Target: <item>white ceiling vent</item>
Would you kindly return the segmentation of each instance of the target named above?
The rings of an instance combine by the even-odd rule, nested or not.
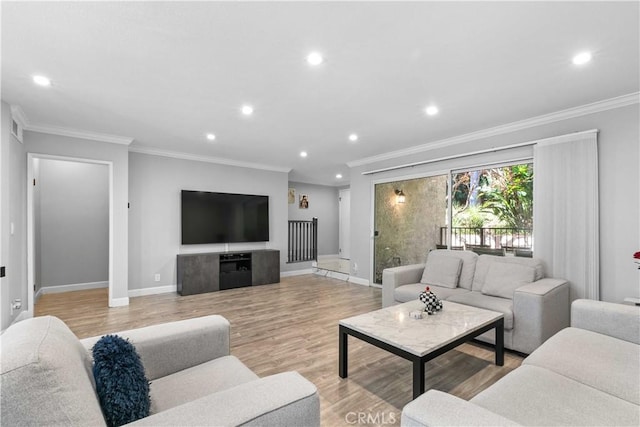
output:
[[[21,124],[14,118],[12,116],[11,123],[11,134],[21,143],[23,143],[23,128]]]
[[[21,143],[23,143],[23,130],[28,122],[24,113],[21,107],[17,105],[11,105],[11,134]]]

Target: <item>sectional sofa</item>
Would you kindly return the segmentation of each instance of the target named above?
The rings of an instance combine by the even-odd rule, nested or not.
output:
[[[416,299],[426,286],[440,299],[473,306],[503,313],[505,320],[504,344],[506,348],[527,354],[532,352],[551,336],[568,325],[570,307],[568,282],[562,279],[545,277],[544,267],[540,259],[508,256],[478,255],[472,251],[442,250],[432,250],[428,255],[426,263],[389,268],[383,271],[382,295],[383,307]],[[491,331],[477,338],[495,344],[495,332]]]
[[[130,424],[154,426],[249,425],[272,426],[320,426],[319,397],[315,386],[296,372],[288,372],[260,378],[230,353],[229,322],[221,316],[213,315],[120,332],[116,334],[131,341],[139,354],[151,386],[151,415]],[[1,378],[0,426],[101,426],[106,424],[95,390],[90,350],[100,337],[79,340],[59,318],[48,316],[28,319],[11,326],[0,336]]]
[[[562,330],[549,339],[523,361],[522,365],[470,400],[466,401],[436,390],[430,390],[405,406],[402,411],[401,422],[404,427],[457,425],[472,426],[640,426],[640,307],[587,300],[575,300],[571,308],[571,326]]]

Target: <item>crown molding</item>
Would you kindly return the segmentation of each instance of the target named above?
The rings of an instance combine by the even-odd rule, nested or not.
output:
[[[109,143],[123,145],[129,145],[133,142],[134,138],[92,132],[74,129],[42,125],[35,125],[29,124],[24,127],[25,130],[35,132],[70,137]]]
[[[490,148],[437,158],[431,158],[427,160],[423,160],[407,164],[396,165],[384,168],[362,172],[362,175],[371,175],[379,173],[427,164],[465,157],[473,156],[500,151],[508,150],[521,147],[545,144],[554,144],[577,140],[589,134],[598,133],[599,129],[592,129],[590,130],[582,131],[555,137],[546,138],[537,140]],[[531,157],[526,157],[519,159],[510,159],[510,161],[530,161]]]
[[[256,163],[246,162],[223,158],[214,157],[190,154],[182,152],[155,149],[147,147],[135,146],[129,146],[129,152],[179,159],[184,160],[197,161],[224,165],[269,171],[276,172],[288,173],[293,169],[289,168],[268,166]]]
[[[13,117],[20,123],[24,130],[35,132],[83,139],[125,145],[129,145],[133,142],[134,138],[125,137],[114,135],[104,134],[80,130],[75,129],[43,125],[31,124],[20,105],[11,105],[11,112]]]
[[[350,168],[374,163],[429,151],[447,146],[451,146],[526,129],[547,124],[632,105],[640,103],[640,92],[628,94],[547,114],[502,125],[424,144],[400,150],[390,152],[353,161],[346,163]]]

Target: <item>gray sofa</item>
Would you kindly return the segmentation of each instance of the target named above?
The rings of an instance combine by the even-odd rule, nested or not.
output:
[[[302,426],[320,426],[319,398],[316,387],[296,372],[288,372],[260,378],[235,357],[230,355],[229,322],[222,317],[213,315],[120,332],[116,335],[129,338],[140,355],[148,378],[151,382],[151,415],[131,424],[152,426],[169,425],[209,425],[228,426],[245,425]],[[0,338],[1,356],[1,411],[0,424],[4,426],[30,425],[106,425],[95,390],[92,372],[92,362],[89,350],[100,337],[79,340],[59,318],[48,316],[25,320],[9,327]]]
[[[557,333],[524,360],[522,365],[470,400],[466,401],[440,391],[430,390],[405,406],[400,421],[403,426],[499,426],[518,425],[543,426],[640,426],[640,307],[587,300],[575,300],[571,309],[571,326]]]
[[[478,255],[472,251],[434,250],[429,253],[426,263],[389,268],[383,271],[382,295],[383,307],[416,299],[427,285],[440,299],[505,313],[504,343],[506,348],[529,354],[556,332],[569,325],[569,285],[566,280],[545,277],[543,265],[539,259],[507,256]],[[495,344],[495,330],[482,335],[478,339]]]

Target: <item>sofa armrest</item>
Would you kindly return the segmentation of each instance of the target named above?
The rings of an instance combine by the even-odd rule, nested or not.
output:
[[[545,278],[518,288],[514,291],[513,307],[514,315],[513,346],[523,353],[530,353],[550,337],[562,329],[569,326],[569,314],[570,310],[569,293],[569,285],[567,281],[562,279]]]
[[[314,385],[296,372],[285,372],[238,385],[150,416],[128,425],[135,426],[284,426],[300,427],[320,425],[320,409],[318,392]]]
[[[401,423],[402,427],[425,426],[515,426],[520,425],[513,421],[492,412],[475,404],[437,390],[430,390],[402,408]]]
[[[129,339],[135,347],[141,358],[148,379],[153,380],[211,360],[216,358],[230,354],[229,322],[224,317],[216,315],[202,317],[172,322],[113,333],[119,336]],[[102,337],[98,336],[80,340],[88,351]]]
[[[573,301],[571,308],[571,326],[607,335],[640,345],[640,307],[592,300],[580,299]]]
[[[568,285],[567,281],[563,279],[548,278],[544,278],[539,280],[522,286],[516,289],[516,292],[521,292],[538,295],[545,295],[557,288],[561,286]]]
[[[420,282],[426,264],[413,264],[390,268],[383,269],[382,290],[382,306],[387,307],[395,304],[394,289],[402,285],[411,284]]]

